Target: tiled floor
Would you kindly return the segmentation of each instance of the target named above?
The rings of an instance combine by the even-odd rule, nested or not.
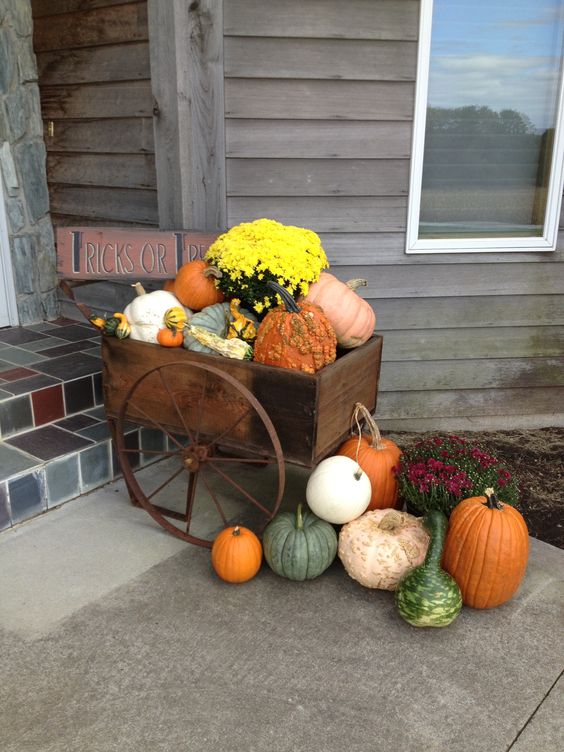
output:
[[[101,363],[99,333],[88,324],[62,318],[52,322],[0,330],[0,530],[26,519],[111,479],[118,471],[111,447],[109,433],[102,406]]]

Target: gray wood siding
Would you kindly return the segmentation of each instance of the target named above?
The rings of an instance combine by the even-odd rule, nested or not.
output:
[[[32,0],[34,39],[47,151],[47,167],[51,212],[54,224],[115,224],[156,225],[158,221],[153,125],[153,114],[146,0],[48,0]],[[53,136],[49,135],[48,124],[53,121]]]
[[[371,302],[377,314],[377,330],[384,335],[383,363],[377,417],[385,429],[470,429],[562,424],[564,345],[564,233],[554,253],[479,253],[409,256],[404,253],[407,214],[419,4],[418,0],[280,0],[265,9],[263,0],[230,0],[224,3],[225,132],[228,226],[264,216],[312,228],[320,233],[334,273],[343,280],[361,276],[369,283],[359,292]],[[500,156],[515,170],[512,154],[508,150]],[[451,157],[437,153],[437,162]]]

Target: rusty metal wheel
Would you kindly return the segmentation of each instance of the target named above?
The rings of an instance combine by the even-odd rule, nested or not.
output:
[[[229,524],[244,524],[259,533],[278,510],[284,490],[285,472],[283,453],[276,431],[267,413],[249,389],[231,375],[205,363],[179,361],[159,366],[148,371],[132,385],[124,399],[115,424],[116,451],[130,495],[167,531],[189,543],[210,547],[218,531]]]

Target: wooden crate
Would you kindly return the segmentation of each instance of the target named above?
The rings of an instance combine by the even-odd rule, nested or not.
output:
[[[352,350],[342,352],[334,363],[311,375],[292,370],[267,366],[253,362],[234,360],[221,356],[200,354],[183,349],[169,349],[142,342],[104,337],[102,341],[104,400],[107,417],[113,420],[117,417],[131,387],[141,376],[157,366],[174,363],[211,365],[234,377],[254,395],[270,417],[278,434],[286,461],[310,467],[335,450],[349,433],[351,416],[355,402],[361,402],[372,412],[376,407],[383,338],[375,335],[365,344]],[[153,415],[170,430],[183,432],[179,417],[172,411],[167,412],[164,388],[155,379],[142,394],[143,413]],[[241,406],[225,399],[225,390],[218,384],[205,411],[211,431],[229,424],[230,415]],[[264,439],[254,419],[250,418],[238,427],[240,446],[260,447]],[[128,404],[127,415],[144,423],[144,415]],[[193,368],[193,373],[186,377],[195,387],[204,374]],[[190,384],[183,383],[183,388],[190,390]],[[171,366],[170,371],[174,375],[175,369]]]

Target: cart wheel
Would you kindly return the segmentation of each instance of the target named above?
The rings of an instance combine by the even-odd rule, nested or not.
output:
[[[162,527],[177,537],[200,546],[210,547],[218,531],[229,524],[245,524],[260,533],[279,508],[284,489],[285,473],[283,453],[276,431],[268,415],[251,391],[231,375],[213,366],[200,363],[173,362],[151,369],[134,383],[125,397],[115,424],[116,450],[129,493]]]

